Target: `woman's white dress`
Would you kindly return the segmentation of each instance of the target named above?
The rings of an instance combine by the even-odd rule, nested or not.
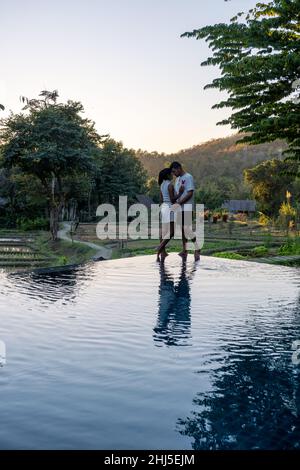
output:
[[[168,180],[164,180],[160,187],[163,201],[161,207],[161,217],[162,223],[169,223],[174,221],[174,214],[172,210],[170,209],[172,205],[172,204],[169,193],[169,186],[172,182]]]

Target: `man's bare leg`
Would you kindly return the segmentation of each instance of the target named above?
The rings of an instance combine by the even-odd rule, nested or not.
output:
[[[183,224],[182,231],[182,243],[183,247],[182,252],[179,253],[179,257],[180,256],[184,259],[186,259],[188,254],[187,249],[187,239],[185,235],[185,229]]]
[[[196,237],[191,241],[194,243],[194,257],[195,261],[199,261],[200,259],[201,251],[198,244]]]
[[[182,233],[183,246],[183,250],[181,254],[179,255],[186,258],[187,254],[187,242],[189,238],[193,243],[194,245],[194,257],[195,261],[199,261],[200,257],[201,251],[196,238],[192,229],[192,225],[190,225],[191,221],[191,220],[188,218],[192,216],[188,216],[183,222],[184,223]]]

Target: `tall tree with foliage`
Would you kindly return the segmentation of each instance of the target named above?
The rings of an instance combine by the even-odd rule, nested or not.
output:
[[[98,176],[96,181],[95,190],[97,194],[97,204],[102,203],[111,203],[117,205],[119,196],[123,195],[127,195],[129,202],[134,201],[136,195],[144,191],[146,179],[146,173],[140,161],[137,157],[135,151],[124,147],[122,143],[110,138],[105,141],[101,147],[101,152],[97,158]]]
[[[58,92],[41,91],[39,99],[23,100],[26,104],[21,114],[12,114],[7,118],[0,120],[0,141],[2,145],[2,152],[5,166],[9,168],[17,167],[25,174],[32,175],[38,178],[42,185],[48,200],[50,217],[50,228],[53,240],[57,239],[58,226],[60,212],[65,202],[64,179],[71,176],[92,171],[94,155],[99,151],[99,145],[103,139],[95,132],[94,123],[87,119],[82,117],[83,107],[80,102],[69,101],[65,103],[58,103]]]
[[[152,199],[155,203],[160,203],[160,188],[158,184],[158,178],[151,177],[147,179],[146,186],[146,195]]]
[[[244,174],[246,182],[250,185],[254,198],[259,202],[261,210],[265,213],[270,216],[278,215],[279,208],[285,199],[286,191],[292,189],[295,179],[294,175],[296,163],[292,162],[273,159],[260,164],[251,169],[245,170]]]
[[[299,84],[300,70],[300,0],[274,0],[267,3],[259,3],[247,13],[238,13],[229,24],[222,23],[208,26],[183,34],[183,36],[206,40],[213,52],[212,56],[202,63],[203,66],[218,65],[221,71],[221,75],[205,88],[216,88],[222,91],[228,91],[229,98],[217,104],[213,108],[232,108],[231,116],[217,124],[230,124],[232,128],[248,133],[240,141],[256,144],[275,140],[279,138],[287,141],[289,145],[288,156],[300,162],[300,101],[297,97],[297,88]]]

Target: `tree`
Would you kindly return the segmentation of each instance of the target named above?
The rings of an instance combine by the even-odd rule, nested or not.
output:
[[[94,127],[94,123],[82,117],[83,107],[79,102],[69,101],[65,104],[57,102],[58,92],[41,91],[40,99],[22,100],[26,103],[21,114],[12,114],[7,118],[0,120],[0,139],[4,161],[4,165],[8,168],[18,168],[24,173],[37,178],[41,183],[49,204],[50,222],[50,229],[53,240],[57,239],[59,215],[65,202],[64,182],[65,178],[91,172],[93,168],[93,158],[99,150],[99,145],[102,141],[102,137],[97,134]]]
[[[224,193],[216,183],[212,182],[213,183],[207,183],[203,185],[198,189],[197,188],[195,196],[196,200],[196,203],[203,204],[205,205],[205,207],[211,210],[221,207],[222,204],[227,197],[224,197]]]
[[[207,209],[213,210],[221,207],[224,201],[231,199],[248,199],[250,191],[248,187],[242,182],[237,183],[234,179],[222,176],[224,177],[212,177],[204,181],[196,190],[195,194],[195,198],[197,203],[203,203]]]
[[[300,74],[300,0],[274,0],[267,3],[259,3],[248,14],[238,13],[229,24],[222,23],[204,27],[181,35],[206,40],[213,51],[213,55],[201,64],[203,66],[218,65],[222,75],[204,88],[216,88],[229,93],[228,99],[215,105],[214,108],[231,108],[233,112],[229,118],[217,124],[230,124],[232,128],[247,133],[240,141],[255,144],[273,141],[278,138],[287,140],[289,156],[299,162],[300,158],[300,101],[295,95]]]
[[[97,196],[97,203],[109,203],[117,205],[119,196],[127,195],[129,202],[132,202],[137,194],[143,192],[146,180],[146,173],[141,163],[137,157],[135,151],[125,148],[122,143],[109,138],[103,144],[101,148],[101,153],[98,154],[96,163],[98,168],[95,189]]]
[[[245,170],[244,174],[246,182],[250,185],[254,197],[260,204],[261,210],[268,215],[277,215],[280,207],[285,198],[286,191],[291,189],[295,179],[294,175],[295,171],[295,163],[273,159],[260,164],[251,169]]]
[[[158,183],[157,178],[152,177],[148,179],[146,183],[146,194],[156,203],[160,203],[160,189]]]

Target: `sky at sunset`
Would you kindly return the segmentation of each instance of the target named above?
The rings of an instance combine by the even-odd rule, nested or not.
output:
[[[216,90],[203,91],[203,87],[219,74],[217,68],[200,67],[200,63],[208,57],[209,50],[205,42],[179,37],[182,33],[210,24],[227,21],[238,11],[247,10],[255,5],[256,0],[213,0],[209,1],[197,0],[47,0],[12,0],[8,1],[0,0],[1,16],[0,40],[1,47],[0,103],[15,112],[21,109],[20,96],[36,97],[42,89],[59,90],[61,100],[73,99],[81,101],[85,107],[86,115],[95,121],[97,130],[102,134],[108,133],[128,147],[169,152],[189,147],[213,138],[225,136],[234,133],[230,128],[217,126],[217,122],[225,117],[228,111],[211,109],[212,105],[225,96]]]

